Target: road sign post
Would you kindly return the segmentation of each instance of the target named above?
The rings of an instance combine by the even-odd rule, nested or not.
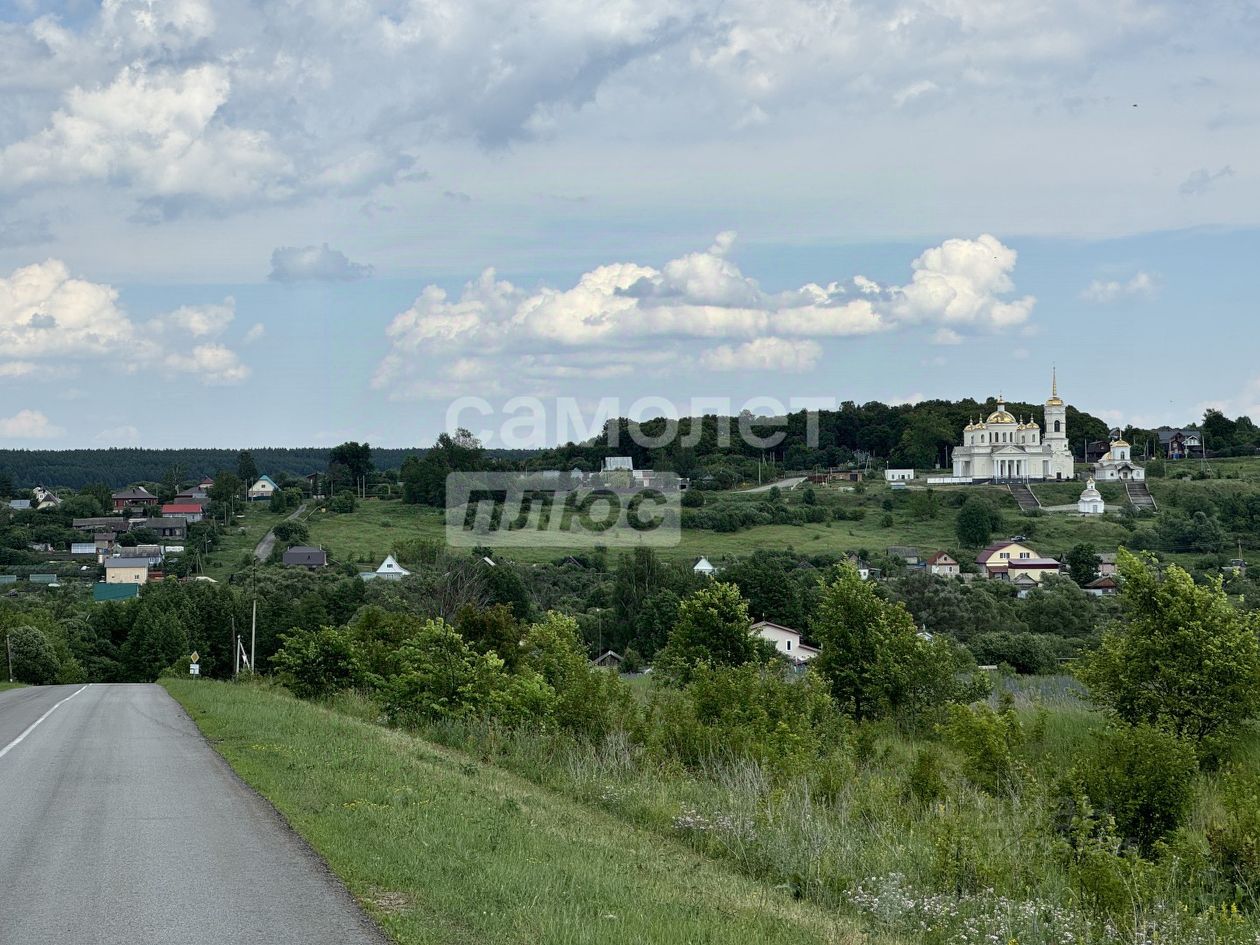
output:
[[[195,651],[190,655],[190,666],[189,670],[190,676],[200,676],[199,657],[199,653]]]

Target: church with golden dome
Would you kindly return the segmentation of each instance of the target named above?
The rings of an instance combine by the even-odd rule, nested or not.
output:
[[[985,418],[968,424],[964,430],[962,444],[953,451],[953,477],[976,481],[1061,480],[1074,478],[1074,460],[1068,444],[1066,422],[1066,405],[1057,392],[1057,375],[1052,380],[1052,393],[1045,403],[1045,430],[1032,418],[1018,419],[1008,411],[1001,397],[996,409]]]

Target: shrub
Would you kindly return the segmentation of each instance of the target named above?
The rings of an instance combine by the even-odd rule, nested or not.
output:
[[[691,682],[680,692],[660,691],[650,705],[652,747],[663,755],[694,766],[718,757],[746,757],[756,760],[781,779],[805,774],[822,759],[837,760],[837,752],[845,743],[845,729],[823,685],[812,674],[800,680],[792,679],[788,669],[779,665],[726,667],[698,666]]]
[[[328,505],[329,510],[334,513],[344,514],[354,512],[357,504],[354,494],[347,490],[343,490],[330,499]]]
[[[362,676],[350,631],[346,628],[322,626],[316,629],[295,629],[281,636],[282,645],[271,661],[284,685],[298,697],[307,699],[329,696],[359,684]]]
[[[677,619],[666,646],[658,655],[655,662],[656,671],[666,680],[678,684],[686,683],[700,664],[716,666],[736,666],[757,660],[764,655],[761,643],[750,631],[751,622],[746,604],[736,584],[714,582],[685,599],[680,605]]]
[[[681,505],[685,508],[700,508],[704,506],[705,502],[705,497],[702,491],[694,489],[690,489],[682,493],[681,500]]]
[[[297,521],[282,521],[274,526],[273,533],[278,541],[288,545],[303,544],[309,540],[309,530],[305,524]]]
[[[1220,781],[1219,808],[1213,813],[1205,829],[1211,861],[1226,873],[1231,881],[1245,888],[1254,888],[1260,877],[1260,776],[1252,772],[1232,767],[1225,771]]]
[[[11,655],[13,675],[16,681],[36,685],[48,685],[56,682],[61,669],[60,663],[52,645],[43,632],[33,626],[19,626],[7,631]]]
[[[998,712],[986,704],[971,707],[949,706],[946,722],[942,729],[946,738],[963,756],[963,772],[973,783],[992,794],[1005,794],[1017,789],[1021,779],[1021,767],[1016,754],[1024,740],[1023,728],[1012,707]]]
[[[1134,843],[1145,853],[1149,853],[1155,842],[1171,833],[1179,826],[1193,797],[1194,780],[1198,767],[1193,747],[1170,733],[1148,725],[1112,727],[1094,736],[1077,762],[1076,776],[1093,804],[1113,818],[1117,832],[1124,839]]]

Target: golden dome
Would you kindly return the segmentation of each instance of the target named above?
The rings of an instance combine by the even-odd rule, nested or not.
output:
[[[986,423],[995,424],[1013,424],[1017,423],[1016,418],[1004,409],[1005,405],[999,402],[998,408],[987,417]]]
[[[1039,425],[1035,420],[1030,418],[1026,425],[1026,429],[1032,430],[1033,429],[1040,429]]]
[[[1112,441],[1111,446],[1114,447],[1129,447],[1132,445],[1126,441],[1122,438]]]

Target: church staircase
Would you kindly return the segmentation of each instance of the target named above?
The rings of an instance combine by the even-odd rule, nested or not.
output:
[[[1157,511],[1157,506],[1155,500],[1144,481],[1127,480],[1125,484],[1128,499],[1132,506],[1143,511]]]
[[[1026,512],[1041,508],[1041,503],[1026,483],[1008,483],[1008,488],[1021,510]]]

